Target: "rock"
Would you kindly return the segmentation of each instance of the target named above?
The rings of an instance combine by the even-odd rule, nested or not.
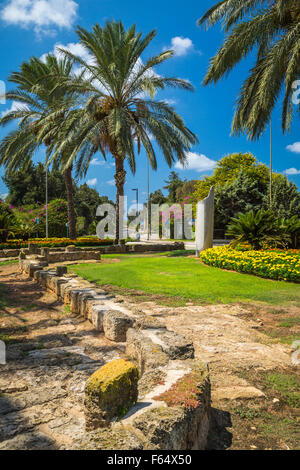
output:
[[[91,322],[97,331],[103,331],[103,320],[104,314],[107,310],[108,309],[101,305],[94,305],[91,310]]]
[[[122,312],[115,310],[108,310],[104,312],[103,321],[103,327],[104,333],[106,338],[112,341],[119,342],[126,342],[126,333],[128,329],[132,326],[133,320],[129,316]]]
[[[16,436],[12,439],[7,441],[0,442],[0,450],[53,450],[57,449],[56,443],[50,438],[46,435],[38,431],[28,433],[20,434]]]
[[[112,429],[106,430],[107,429],[97,430],[86,433],[82,439],[76,441],[72,447],[73,450],[123,450],[127,451],[134,450],[143,450],[143,445],[136,435],[127,430],[120,426],[116,426]]]
[[[59,276],[64,276],[62,275],[67,274],[67,266],[57,266],[56,269],[56,274]]]
[[[159,344],[164,352],[173,360],[178,359],[194,359],[194,349],[193,344],[182,336],[174,332],[162,329],[156,330],[152,330],[150,329],[145,331],[145,334],[150,335],[150,337],[155,344]]]
[[[170,361],[166,353],[164,353],[160,345],[153,343],[150,338],[144,335],[142,331],[138,331],[132,328],[127,331],[126,340],[126,352],[127,356],[134,359],[138,363],[139,371],[142,376],[145,370],[154,369],[165,365]]]
[[[265,397],[265,394],[260,390],[252,386],[245,387],[241,386],[236,386],[232,387],[218,388],[212,392],[212,400],[220,400],[224,399],[233,400],[241,398],[249,399],[252,398],[260,398]]]
[[[111,421],[114,417],[123,416],[136,403],[138,395],[138,371],[135,365],[130,362],[123,359],[116,359],[106,364],[93,374],[88,380],[85,387],[85,403],[86,430],[92,430],[101,427],[109,426]]]

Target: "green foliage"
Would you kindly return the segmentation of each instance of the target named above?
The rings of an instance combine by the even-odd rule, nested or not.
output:
[[[168,191],[168,195],[166,199],[167,204],[168,203],[176,203],[177,201],[177,192],[180,187],[182,187],[183,183],[178,174],[174,171],[172,171],[169,176],[167,180],[165,181],[166,185],[162,188]]]
[[[40,162],[35,165],[30,161],[17,171],[8,172],[2,177],[9,190],[9,194],[7,200],[14,206],[19,206],[34,205],[44,203],[46,190],[46,177],[44,165]],[[62,174],[57,169],[48,170],[48,200],[51,201],[52,199],[61,198],[66,199],[66,192],[64,179]]]
[[[300,235],[300,219],[296,216],[289,219],[279,219],[272,210],[267,210],[261,209],[256,212],[252,210],[245,213],[239,213],[237,217],[231,219],[231,223],[228,225],[226,235],[229,237],[234,239],[231,246],[236,246],[240,243],[247,243],[254,249],[260,249],[267,245],[272,246],[281,246],[287,248],[297,248],[298,242]]]
[[[13,237],[17,232],[18,228],[18,226],[16,218],[11,214],[3,213],[1,214],[0,215],[0,242],[6,241],[9,237]]]
[[[200,25],[212,26],[222,20],[227,34],[219,52],[211,59],[209,69],[204,80],[205,85],[217,82],[226,75],[244,58],[255,51],[256,55],[256,61],[243,85],[238,98],[232,129],[234,135],[246,132],[251,139],[259,138],[269,123],[272,110],[281,94],[282,88],[284,88],[282,116],[282,127],[284,131],[288,131],[292,119],[294,106],[292,102],[293,88],[293,82],[299,78],[299,48],[300,14],[299,0],[277,0],[273,1],[265,0],[224,0],[217,3],[205,13],[199,21]]]
[[[67,202],[62,199],[57,199],[50,202],[48,206],[48,214],[49,232],[52,237],[65,237],[67,232],[66,225],[68,221],[68,209]],[[39,237],[44,237],[46,233],[46,219],[45,206],[43,209],[39,209],[36,214],[39,219],[39,223],[35,226]]]
[[[269,210],[264,210],[262,209],[256,212],[252,210],[244,214],[240,212],[237,217],[232,219],[227,229],[227,235],[235,240],[235,243],[249,243],[254,249],[258,249],[262,247],[265,242],[280,242],[278,222],[273,212]]]
[[[256,179],[252,179],[244,170],[240,170],[239,172],[232,182],[226,182],[223,184],[218,186],[215,193],[215,226],[218,228],[227,226],[231,219],[241,212],[243,213],[252,210],[256,211],[260,209],[262,205],[264,195],[262,185],[260,181]]]
[[[298,190],[297,186],[293,181],[289,181],[287,177],[280,174],[274,174],[272,184],[272,209],[279,217],[284,218],[289,218],[300,215],[300,194]],[[265,208],[269,207],[270,203],[270,187],[268,183],[267,190],[264,197],[263,204]]]

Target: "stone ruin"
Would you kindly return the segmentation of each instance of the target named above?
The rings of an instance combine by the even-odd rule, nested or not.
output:
[[[36,258],[20,259],[20,269],[70,307],[72,314],[80,315],[89,320],[97,331],[103,333],[108,340],[119,344],[124,350],[126,356],[106,364],[94,373],[86,382],[84,408],[86,423],[86,431],[83,439],[79,439],[75,447],[79,449],[152,450],[185,450],[205,448],[210,424],[210,383],[207,365],[194,360],[194,345],[182,336],[167,329],[158,318],[139,313],[134,313],[117,302],[114,297],[95,285],[76,276],[68,274],[66,265],[46,269],[45,260],[30,255]]]

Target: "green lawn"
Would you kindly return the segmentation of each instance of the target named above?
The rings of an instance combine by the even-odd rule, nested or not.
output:
[[[197,260],[183,256],[176,256],[176,253],[165,254],[151,256],[123,255],[113,255],[103,256],[103,258],[119,258],[121,262],[108,264],[84,264],[70,267],[70,269],[81,276],[100,285],[113,285],[121,288],[138,290],[150,294],[158,294],[172,297],[175,296],[185,302],[190,299],[199,303],[265,302],[271,304],[292,304],[300,306],[300,285],[278,281],[267,280],[250,275],[224,271],[220,269],[207,266],[202,264]]]

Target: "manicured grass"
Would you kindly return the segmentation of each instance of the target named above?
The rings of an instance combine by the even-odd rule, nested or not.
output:
[[[133,289],[148,293],[180,298],[184,301],[191,300],[201,304],[210,303],[264,302],[271,304],[294,304],[300,306],[300,286],[296,284],[267,280],[250,275],[224,271],[220,269],[207,266],[195,259],[182,256],[175,256],[176,252],[166,256],[166,254],[140,257],[127,255],[123,257],[119,255],[112,256],[121,260],[116,263],[90,264],[74,265],[70,269],[81,276],[100,285],[112,285],[127,289]]]

